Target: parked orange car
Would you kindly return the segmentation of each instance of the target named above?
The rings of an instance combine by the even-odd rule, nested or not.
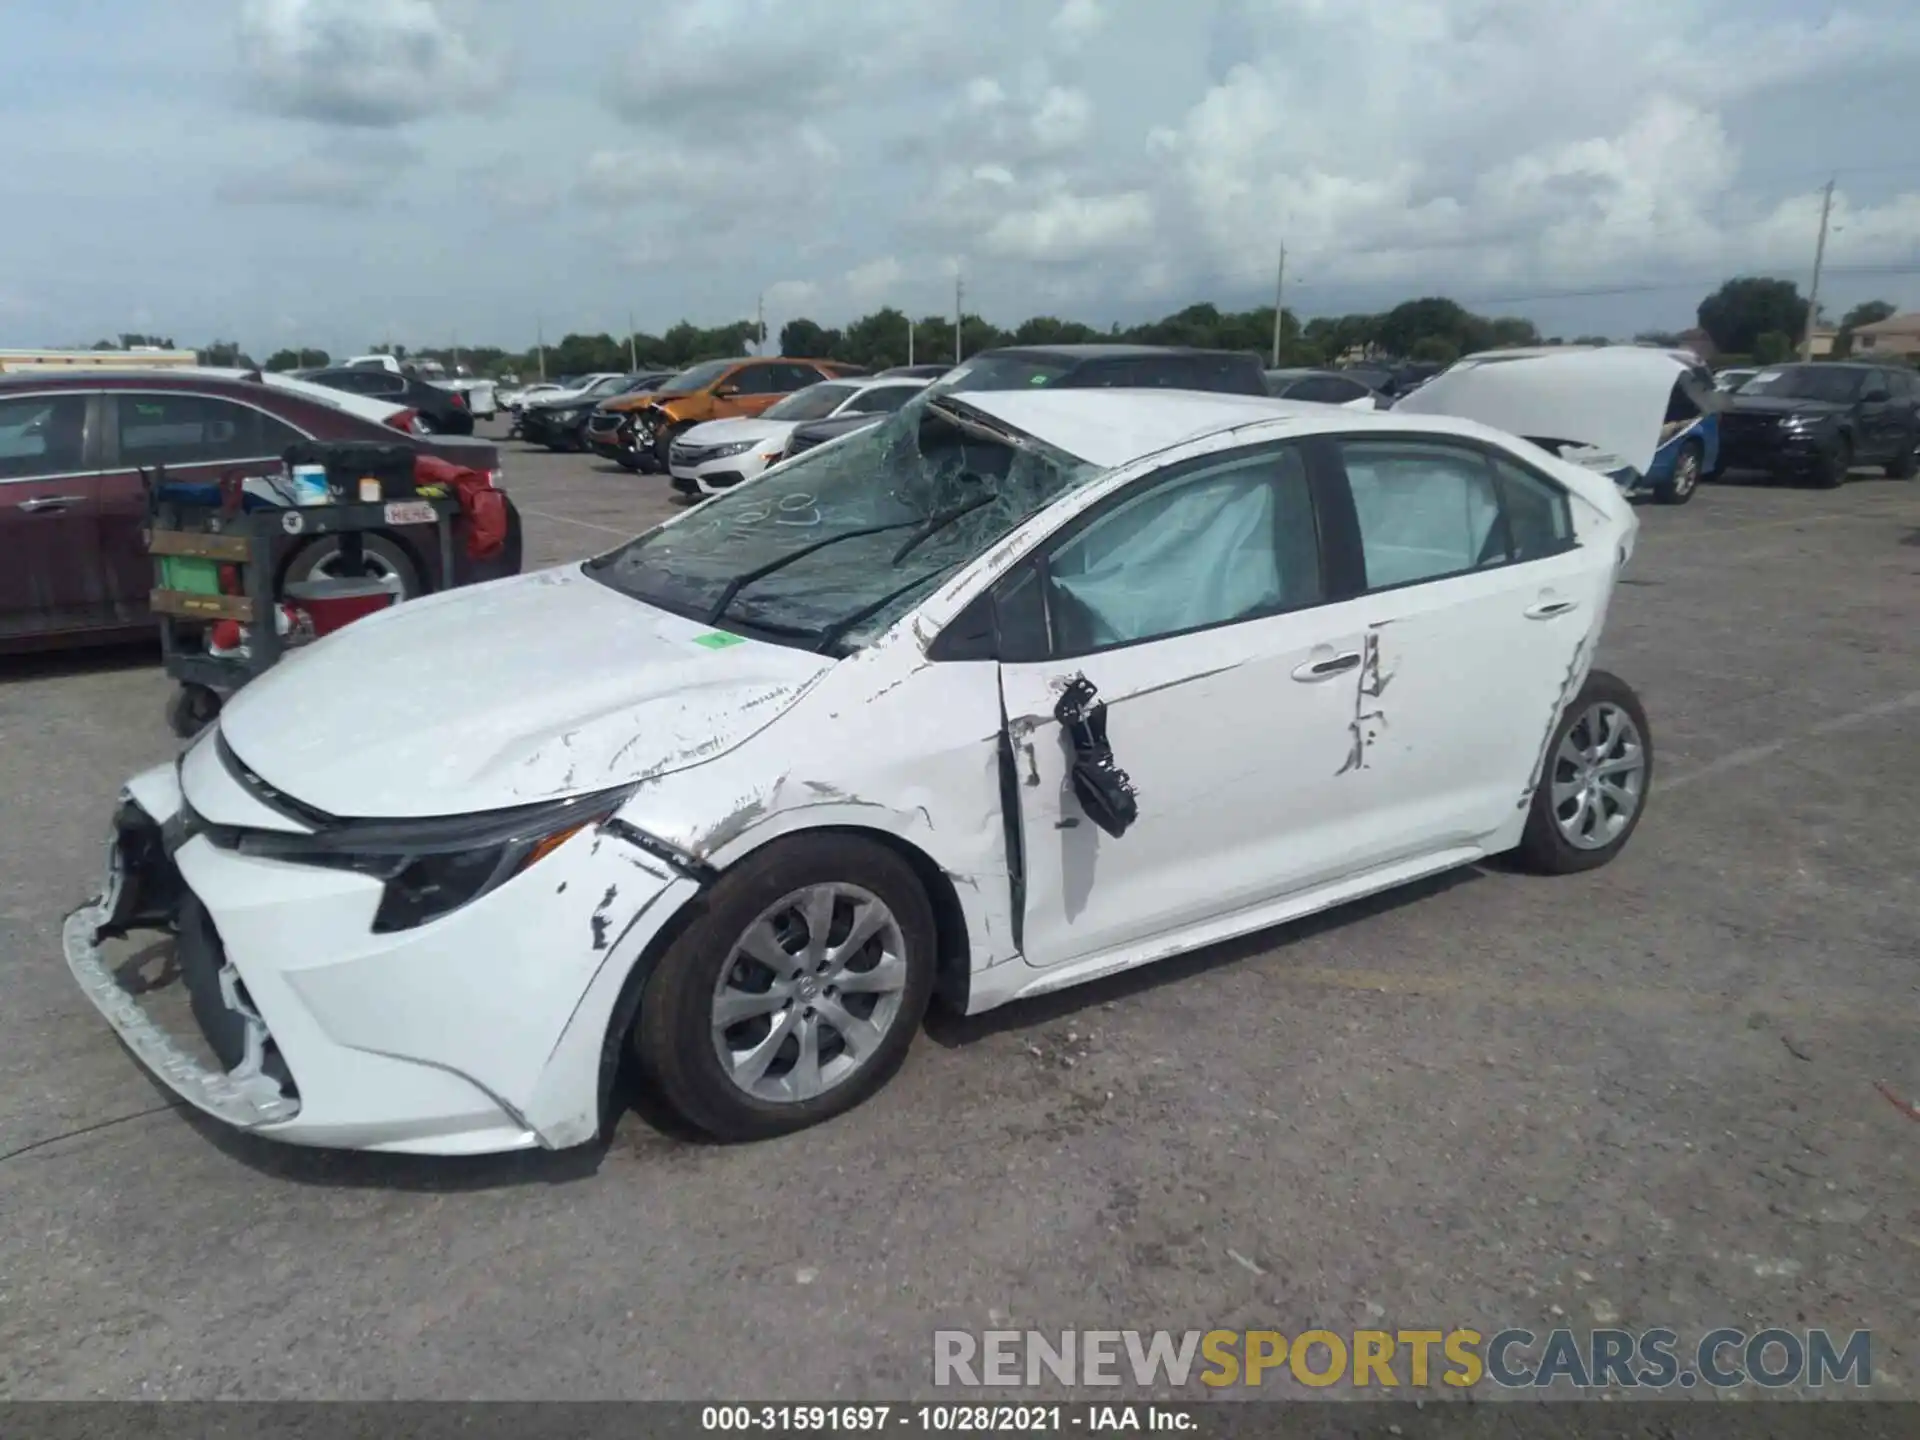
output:
[[[821,381],[861,372],[859,367],[830,361],[776,357],[745,357],[701,362],[681,372],[653,391],[615,398],[601,404],[587,422],[586,439],[592,450],[634,471],[652,470],[665,473],[668,449],[675,434],[691,426],[711,420],[757,415],[787,395]]]

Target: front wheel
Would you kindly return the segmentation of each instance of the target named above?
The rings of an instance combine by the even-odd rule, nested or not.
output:
[[[880,1089],[900,1067],[934,989],[936,932],[930,901],[908,862],[880,844],[854,836],[824,833],[777,841],[720,878],[704,901],[703,911],[670,946],[647,983],[631,1042],[644,1073],[681,1117],[721,1141],[756,1140],[806,1128],[852,1109]]]
[[[1678,453],[1671,476],[1656,488],[1655,495],[1660,503],[1672,505],[1686,504],[1693,496],[1702,477],[1703,455],[1700,444],[1690,441]]]
[[[1828,489],[1838,488],[1845,483],[1853,463],[1853,449],[1851,440],[1842,436],[1830,456],[1824,457],[1817,462],[1814,472],[1814,483],[1817,488]]]
[[[1901,452],[1885,468],[1885,473],[1889,478],[1902,479],[1912,479],[1920,468],[1920,455],[1915,452],[1920,449],[1920,435],[1903,440]]]
[[[1530,805],[1529,816],[1517,854],[1523,866],[1542,874],[1567,874],[1590,870],[1608,863],[1623,849],[1643,814],[1652,779],[1654,754],[1650,727],[1634,689],[1607,671],[1593,670],[1554,730]]]

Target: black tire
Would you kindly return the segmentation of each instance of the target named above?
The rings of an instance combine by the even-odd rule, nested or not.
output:
[[[190,739],[219,716],[222,702],[218,694],[205,686],[193,683],[182,683],[166,704],[166,721],[173,734],[182,739]]]
[[[667,425],[662,427],[655,436],[653,447],[654,459],[659,473],[670,474],[669,456],[672,443],[679,432],[688,427]]]
[[[1842,435],[1831,456],[1822,459],[1813,473],[1815,488],[1834,489],[1844,485],[1853,463],[1853,446],[1850,438]]]
[[[1920,448],[1920,435],[1906,439],[1900,453],[1885,466],[1885,473],[1889,478],[1900,479],[1912,479],[1920,468],[1920,453],[1916,453]]]
[[[1609,671],[1591,670],[1578,695],[1555,726],[1531,800],[1526,826],[1515,856],[1522,866],[1537,873],[1555,875],[1579,873],[1606,865],[1625,847],[1645,812],[1651,794],[1655,757],[1653,737],[1640,701],[1631,687]],[[1620,832],[1602,846],[1585,849],[1570,842],[1558,823],[1553,795],[1561,745],[1592,708],[1605,703],[1625,713],[1638,733],[1643,762],[1638,802]]]
[[[384,535],[370,533],[363,536],[363,551],[367,558],[383,567],[399,581],[402,601],[417,598],[426,592],[426,586],[412,557],[401,543]],[[293,556],[282,576],[282,594],[287,584],[308,580],[325,571],[328,562],[340,553],[341,541],[334,537],[322,537],[305,546]]]
[[[642,1072],[670,1107],[689,1123],[724,1143],[766,1138],[810,1127],[854,1108],[880,1089],[897,1071],[924,1016],[935,978],[936,929],[930,901],[908,862],[881,844],[852,835],[820,833],[778,840],[723,875],[701,901],[702,911],[668,947],[645,985],[631,1043]],[[732,963],[735,942],[763,913],[797,889],[833,883],[858,886],[884,902],[900,927],[907,972],[899,1010],[871,1056],[842,1081],[809,1100],[778,1102],[747,1094],[725,1072],[712,1037],[712,1004],[724,967]]]
[[[1677,454],[1672,476],[1656,488],[1655,495],[1659,503],[1670,505],[1683,505],[1692,499],[1703,476],[1703,447],[1696,441],[1688,441]]]
[[[623,451],[613,457],[616,463],[622,468],[631,473],[644,473],[641,458],[629,452]]]

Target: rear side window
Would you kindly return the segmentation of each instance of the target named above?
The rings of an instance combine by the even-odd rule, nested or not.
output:
[[[1322,403],[1343,404],[1360,399],[1367,393],[1364,387],[1340,377],[1316,376],[1296,381],[1286,392],[1286,398]]]
[[[1358,522],[1370,591],[1464,573],[1508,560],[1507,548],[1492,468],[1479,452],[1437,444],[1393,441],[1347,441],[1341,447]]]
[[[184,393],[124,394],[115,395],[119,460],[126,465],[190,465],[262,457],[274,453],[262,435],[259,411],[218,397]]]
[[[1514,462],[1497,458],[1491,460],[1507,525],[1510,559],[1516,562],[1537,559],[1562,552],[1574,544],[1571,510],[1566,493],[1553,483]]]

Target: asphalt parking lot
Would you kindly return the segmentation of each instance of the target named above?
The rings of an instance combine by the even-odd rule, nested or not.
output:
[[[167,1103],[74,988],[59,957],[59,921],[95,884],[112,797],[122,777],[171,753],[163,678],[147,650],[0,663],[0,760],[8,823],[0,833],[0,1397],[890,1397],[930,1394],[934,1328],[1499,1328],[1817,1325],[1873,1329],[1876,1392],[1920,1399],[1920,1128],[1875,1087],[1920,1097],[1920,484],[1864,477],[1837,493],[1722,482],[1682,509],[1645,508],[1639,553],[1617,598],[1602,661],[1641,688],[1659,753],[1650,813],[1619,863],[1589,876],[1544,881],[1489,867],[974,1022],[936,1021],[887,1091],[831,1127],[748,1148],[692,1144],[630,1112],[605,1151],[452,1162],[297,1151],[237,1138]],[[664,481],[511,445],[506,476],[526,518],[529,568],[590,555],[672,509]]]

